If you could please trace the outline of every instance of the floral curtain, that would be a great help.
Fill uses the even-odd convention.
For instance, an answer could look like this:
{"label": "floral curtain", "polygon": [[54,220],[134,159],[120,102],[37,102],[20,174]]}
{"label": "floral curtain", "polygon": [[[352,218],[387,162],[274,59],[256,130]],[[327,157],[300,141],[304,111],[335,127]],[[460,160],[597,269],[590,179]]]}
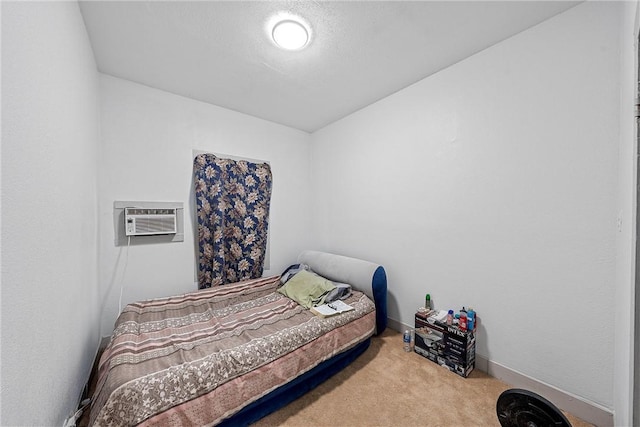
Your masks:
{"label": "floral curtain", "polygon": [[199,256],[198,279],[200,289],[255,278],[262,277],[267,240],[268,221],[272,183],[272,176],[269,164],[219,158],[211,154],[199,154],[194,160],[194,176],[198,226]]}

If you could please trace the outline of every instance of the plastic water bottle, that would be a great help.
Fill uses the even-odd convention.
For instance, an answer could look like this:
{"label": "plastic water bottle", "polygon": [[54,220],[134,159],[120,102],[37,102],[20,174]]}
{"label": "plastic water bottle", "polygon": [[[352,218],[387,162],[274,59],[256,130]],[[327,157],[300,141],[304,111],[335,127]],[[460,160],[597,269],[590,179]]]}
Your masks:
{"label": "plastic water bottle", "polygon": [[411,350],[411,334],[409,330],[405,330],[403,337],[403,341],[404,349],[405,352],[410,352]]}

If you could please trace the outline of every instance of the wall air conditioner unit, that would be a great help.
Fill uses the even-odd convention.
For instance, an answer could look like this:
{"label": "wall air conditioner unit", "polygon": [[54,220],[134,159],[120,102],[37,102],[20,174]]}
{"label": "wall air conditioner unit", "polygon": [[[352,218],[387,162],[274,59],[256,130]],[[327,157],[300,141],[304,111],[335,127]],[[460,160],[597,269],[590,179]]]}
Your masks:
{"label": "wall air conditioner unit", "polygon": [[124,208],[125,226],[125,236],[148,236],[153,235],[176,234],[177,230],[176,209],[172,208]]}

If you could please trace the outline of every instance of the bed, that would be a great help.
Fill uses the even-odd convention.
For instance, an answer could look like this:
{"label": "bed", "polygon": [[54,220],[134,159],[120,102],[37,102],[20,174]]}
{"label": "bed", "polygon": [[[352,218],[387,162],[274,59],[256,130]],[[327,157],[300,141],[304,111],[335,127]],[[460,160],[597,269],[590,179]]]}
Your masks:
{"label": "bed", "polygon": [[325,318],[313,314],[306,308],[279,292],[281,276],[265,277],[181,295],[129,304],[117,319],[111,339],[100,359],[97,382],[91,406],[90,426],[157,425],[247,425],[286,405],[345,367],[368,348],[372,335],[381,333],[387,326],[387,282],[384,267],[367,261],[318,251],[303,251],[296,262],[307,266],[315,273],[331,281],[350,284],[353,292],[343,301],[355,308],[351,311]]}

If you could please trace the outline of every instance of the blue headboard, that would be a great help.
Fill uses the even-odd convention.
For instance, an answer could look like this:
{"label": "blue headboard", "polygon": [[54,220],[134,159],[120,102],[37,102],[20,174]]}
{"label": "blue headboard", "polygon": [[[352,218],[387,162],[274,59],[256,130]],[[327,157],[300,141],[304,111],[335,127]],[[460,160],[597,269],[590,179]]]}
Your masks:
{"label": "blue headboard", "polygon": [[376,304],[376,335],[382,334],[387,325],[387,281],[385,268],[378,264],[354,258],[323,252],[305,250],[298,257],[298,263],[306,264],[316,273],[332,281],[348,283],[355,289],[364,293]]}

